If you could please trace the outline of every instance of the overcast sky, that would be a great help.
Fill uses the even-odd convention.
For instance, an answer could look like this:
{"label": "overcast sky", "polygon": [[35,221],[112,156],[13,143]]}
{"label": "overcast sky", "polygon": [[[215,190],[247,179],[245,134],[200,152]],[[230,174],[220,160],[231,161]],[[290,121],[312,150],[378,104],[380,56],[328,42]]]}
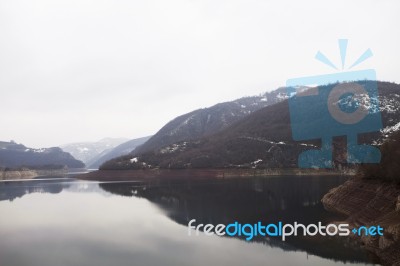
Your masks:
{"label": "overcast sky", "polygon": [[340,62],[337,38],[349,38],[347,62],[352,62],[369,47],[375,55],[354,69],[375,68],[379,80],[400,82],[400,56],[399,17],[400,1],[317,1],[256,1],[212,0],[208,1],[176,0],[145,1],[55,0],[42,1],[0,0],[0,140],[13,140],[31,147],[46,147],[81,141],[95,141],[105,137],[121,137],[136,138],[156,133],[163,125],[177,116],[196,109],[245,96],[255,95],[283,86],[288,78],[331,73],[336,72],[313,58],[319,49],[339,66]]}

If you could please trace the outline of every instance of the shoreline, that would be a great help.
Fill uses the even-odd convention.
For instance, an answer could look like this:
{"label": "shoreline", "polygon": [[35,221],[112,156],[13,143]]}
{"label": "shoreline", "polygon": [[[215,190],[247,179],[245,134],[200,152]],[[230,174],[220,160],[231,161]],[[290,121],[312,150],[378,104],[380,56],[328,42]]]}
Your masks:
{"label": "shoreline", "polygon": [[26,180],[33,179],[40,176],[64,176],[68,174],[68,169],[64,168],[60,169],[32,169],[12,170],[0,171],[0,181],[19,180]]}
{"label": "shoreline", "polygon": [[221,179],[243,177],[279,176],[336,176],[340,175],[347,176],[353,176],[354,172],[342,172],[324,169],[301,169],[295,168],[293,169],[156,169],[134,170],[99,170],[75,176],[75,178],[84,180],[107,181],[142,181],[156,179]]}

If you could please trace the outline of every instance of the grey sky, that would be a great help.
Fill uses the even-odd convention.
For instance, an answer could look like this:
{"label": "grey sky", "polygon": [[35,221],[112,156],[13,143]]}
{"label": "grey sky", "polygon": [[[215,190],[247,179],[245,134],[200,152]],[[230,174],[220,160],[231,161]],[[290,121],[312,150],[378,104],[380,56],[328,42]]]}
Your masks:
{"label": "grey sky", "polygon": [[76,141],[93,141],[106,137],[140,137],[154,133],[167,122],[185,112],[244,96],[257,94],[283,86],[288,78],[335,72],[313,58],[319,49],[339,66],[340,60],[337,38],[349,38],[347,63],[351,63],[369,47],[375,55],[354,69],[375,68],[378,79],[400,82],[400,38],[398,33],[400,1],[250,1],[216,0],[206,1],[174,0],[144,1],[54,0],[42,1],[0,0],[0,119],[1,125],[0,140],[14,140],[33,147],[48,147]]}

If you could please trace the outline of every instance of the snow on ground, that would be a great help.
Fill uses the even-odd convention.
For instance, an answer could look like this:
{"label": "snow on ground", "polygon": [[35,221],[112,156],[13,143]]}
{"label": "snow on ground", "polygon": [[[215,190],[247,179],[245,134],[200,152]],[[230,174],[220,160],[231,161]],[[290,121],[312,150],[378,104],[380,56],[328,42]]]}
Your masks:
{"label": "snow on ground", "polygon": [[385,135],[385,137],[387,137],[392,133],[400,130],[400,122],[398,123],[393,126],[387,127],[381,130],[381,133]]}
{"label": "snow on ground", "polygon": [[86,147],[77,147],[78,151],[81,153],[87,152],[90,150]]}
{"label": "snow on ground", "polygon": [[160,153],[172,153],[178,150],[182,151],[183,150],[186,148],[187,142],[184,142],[180,144],[173,144],[163,148],[160,151]]}

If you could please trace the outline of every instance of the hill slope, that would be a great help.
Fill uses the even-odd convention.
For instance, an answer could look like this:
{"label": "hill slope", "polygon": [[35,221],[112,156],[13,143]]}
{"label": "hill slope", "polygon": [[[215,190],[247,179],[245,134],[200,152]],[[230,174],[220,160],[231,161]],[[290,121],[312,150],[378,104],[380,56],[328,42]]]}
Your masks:
{"label": "hill slope", "polygon": [[[206,168],[239,167],[271,168],[276,167],[297,167],[297,159],[300,152],[312,148],[318,148],[319,140],[303,142],[296,142],[292,140],[288,100],[258,110],[219,132],[202,138],[174,143],[154,151],[135,154],[114,159],[104,164],[102,169],[132,169],[153,167],[168,168]],[[400,85],[386,82],[378,82],[380,108],[384,128],[390,128],[400,122]],[[346,154],[344,138],[335,138],[335,164],[345,163]],[[378,133],[372,134],[359,134],[359,142],[364,143],[371,143],[382,136]],[[318,112],[319,108],[318,104],[325,104],[327,103],[317,103],[317,104],[305,106],[305,108],[310,108],[310,112]]]}
{"label": "hill slope", "polygon": [[394,181],[400,183],[400,178],[399,174],[400,170],[400,129],[391,133],[389,137],[384,142],[380,147],[382,155],[381,163],[378,165],[362,165],[359,169],[359,175],[366,179],[376,179],[390,181]]}
{"label": "hill slope", "polygon": [[70,168],[83,168],[84,166],[83,162],[75,159],[70,153],[64,152],[59,148],[57,147],[38,149],[29,148],[21,144],[18,144],[14,142],[0,142],[0,167],[8,168],[29,167],[38,168],[42,167],[57,166],[66,166]]}
{"label": "hill slope", "polygon": [[246,97],[229,102],[220,103],[208,108],[199,109],[180,116],[172,120],[163,127],[143,145],[134,151],[134,154],[155,151],[165,146],[182,141],[193,140],[219,132],[252,113],[262,108],[276,103],[286,99],[286,88],[280,88],[260,96]]}

